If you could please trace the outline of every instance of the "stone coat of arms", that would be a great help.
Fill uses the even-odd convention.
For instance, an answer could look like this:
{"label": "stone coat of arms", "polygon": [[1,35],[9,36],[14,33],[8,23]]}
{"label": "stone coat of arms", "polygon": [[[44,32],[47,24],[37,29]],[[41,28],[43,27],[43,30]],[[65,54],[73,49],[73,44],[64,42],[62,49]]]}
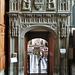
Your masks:
{"label": "stone coat of arms", "polygon": [[44,0],[34,0],[34,5],[37,10],[42,9],[42,8],[44,4]]}

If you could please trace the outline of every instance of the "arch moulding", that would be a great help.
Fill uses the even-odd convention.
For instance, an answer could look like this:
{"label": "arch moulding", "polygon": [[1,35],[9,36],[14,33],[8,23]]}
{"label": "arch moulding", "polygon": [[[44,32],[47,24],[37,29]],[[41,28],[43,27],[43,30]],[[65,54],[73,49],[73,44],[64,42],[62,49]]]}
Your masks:
{"label": "arch moulding", "polygon": [[28,27],[27,27],[22,30],[21,37],[24,38],[25,34],[30,31],[33,30],[37,29],[41,29],[46,30],[52,33],[55,38],[57,34],[57,32],[50,27],[46,25],[40,25],[42,26],[38,25],[32,25]]}

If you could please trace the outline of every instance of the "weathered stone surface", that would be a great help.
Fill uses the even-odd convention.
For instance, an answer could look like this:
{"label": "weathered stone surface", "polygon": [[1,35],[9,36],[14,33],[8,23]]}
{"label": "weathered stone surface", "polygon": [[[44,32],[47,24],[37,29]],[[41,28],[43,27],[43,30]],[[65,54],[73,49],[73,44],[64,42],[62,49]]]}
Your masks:
{"label": "weathered stone surface", "polygon": [[[63,73],[63,72],[67,75],[68,75],[67,72],[67,58],[68,54],[67,56],[68,50],[68,43],[67,45],[68,41],[69,41],[67,36],[69,35],[69,30],[68,32],[70,24],[69,22],[70,22],[68,18],[69,18],[70,10],[69,11],[70,4],[69,6],[70,2],[67,0],[63,0],[65,1],[59,0],[19,0],[21,1],[17,0],[14,0],[10,1],[10,11],[8,13],[10,22],[9,20],[9,23],[10,27],[9,31],[10,35],[10,56],[9,60],[11,57],[12,52],[16,52],[18,55],[18,67],[16,62],[16,65],[18,73],[18,74],[22,74],[21,73],[22,70],[24,74],[24,68],[25,67],[25,69],[26,71],[26,68],[27,67],[23,65],[25,64],[26,66],[26,64],[27,63],[23,61],[25,60],[24,57],[24,42],[25,44],[24,38],[27,32],[38,29],[42,29],[48,31],[46,32],[50,32],[53,35],[54,39],[54,46],[53,57],[51,57],[55,59],[49,59],[53,62],[49,62],[51,63],[55,62],[54,63],[51,70],[50,71],[52,70],[52,75],[62,75]],[[60,59],[60,48],[65,48],[67,51],[65,59],[61,60]],[[10,70],[9,73],[9,75],[14,74],[14,71]],[[14,67],[14,64],[10,64],[10,68]],[[65,64],[65,65],[61,63],[61,66],[60,63],[61,61],[66,63]],[[17,46],[17,49],[14,47]],[[17,42],[14,41],[17,40]],[[25,74],[27,72],[25,71]],[[65,70],[66,68],[66,72]],[[59,71],[60,70],[62,71]]]}

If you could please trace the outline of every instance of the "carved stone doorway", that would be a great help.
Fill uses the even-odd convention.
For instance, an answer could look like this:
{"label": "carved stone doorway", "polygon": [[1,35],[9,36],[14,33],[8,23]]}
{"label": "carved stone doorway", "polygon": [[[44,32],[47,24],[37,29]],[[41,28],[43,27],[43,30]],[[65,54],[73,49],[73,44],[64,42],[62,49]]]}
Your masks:
{"label": "carved stone doorway", "polygon": [[[27,42],[28,42],[28,40],[32,39],[33,38],[36,36],[37,38],[40,37],[41,38],[41,37],[45,39],[48,41],[48,48],[49,48],[49,52],[48,52],[48,75],[53,75],[53,69],[54,69],[54,37],[52,33],[49,32],[40,32],[37,34],[37,32],[30,32],[30,33],[26,33],[25,37],[24,37],[24,75],[27,75]],[[30,37],[29,35],[31,35]],[[40,35],[38,36],[38,35]],[[33,34],[34,33],[34,34]],[[42,35],[41,35],[42,34]],[[32,36],[33,35],[33,36]],[[36,35],[37,35],[37,36]],[[46,36],[47,35],[47,36]]]}

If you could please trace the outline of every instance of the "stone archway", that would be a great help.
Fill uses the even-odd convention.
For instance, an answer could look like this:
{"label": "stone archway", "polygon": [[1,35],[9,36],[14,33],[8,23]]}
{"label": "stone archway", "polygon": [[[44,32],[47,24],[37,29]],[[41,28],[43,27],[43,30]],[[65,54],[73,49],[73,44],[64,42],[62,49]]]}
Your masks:
{"label": "stone archway", "polygon": [[[49,50],[49,53],[48,56],[49,54],[48,58],[49,56],[48,61],[49,59],[48,64],[48,73],[49,75],[53,75],[54,65],[54,37],[52,33],[50,31],[48,34],[48,40],[49,46],[48,44],[49,48],[48,46]],[[28,38],[27,40],[27,35],[25,35],[24,40],[24,75],[27,75],[27,44]]]}
{"label": "stone archway", "polygon": [[[49,61],[49,65],[50,63],[53,63],[53,60],[55,60],[55,59],[52,60],[52,58],[54,58],[54,53],[51,53],[54,52],[55,50],[52,50],[52,49],[55,49],[53,48],[54,45],[52,45],[52,43],[54,44],[53,42],[54,42],[54,37],[56,36],[56,31],[53,30],[54,30],[47,26],[45,25],[40,26],[40,25],[33,25],[25,28],[23,28],[23,30],[20,32],[20,34],[18,35],[18,37],[16,37],[16,39],[14,39],[14,37],[13,38],[10,37],[10,40],[12,40],[10,41],[10,45],[11,47],[10,47],[10,50],[12,50],[12,47],[14,47],[15,44],[15,45],[17,52],[15,52],[15,50],[14,50],[14,53],[16,53],[17,55],[18,62],[16,63],[16,66],[15,69],[17,68],[17,71],[16,74],[18,74],[21,75],[21,74],[26,75],[27,74],[27,63],[25,63],[27,61],[27,35],[26,34],[28,32],[34,30],[34,29],[42,29],[48,31],[50,33],[50,35],[48,34],[48,37],[50,37],[50,38],[48,38],[48,41],[53,43],[52,43],[49,43],[50,45],[49,46],[51,46],[51,47],[49,47],[50,48],[49,50],[50,50],[51,52],[49,52],[49,57],[51,57],[51,58],[49,58],[51,60]],[[12,71],[12,69],[14,68],[14,65],[11,64],[11,62],[10,62],[10,67],[9,67],[10,71],[9,74],[14,74],[14,72],[16,70]],[[53,71],[54,67],[50,65],[49,67],[49,71],[48,72],[53,75],[54,71]],[[12,51],[10,52],[10,55],[12,55]],[[13,48],[13,49],[15,49],[15,48]],[[15,40],[17,40],[15,41]],[[14,44],[14,43],[16,43]],[[51,68],[50,67],[51,66]],[[16,41],[17,41],[17,42]],[[13,43],[13,44],[12,43]],[[52,51],[51,50],[52,50]],[[11,57],[11,56],[10,56]],[[18,63],[18,64],[17,64]]]}
{"label": "stone archway", "polygon": [[55,38],[57,35],[57,30],[54,30],[50,27],[46,25],[32,25],[24,28],[23,29],[21,34],[21,38],[22,36],[24,39],[24,35],[28,32],[32,30],[39,29],[43,29],[48,31],[52,33]]}

